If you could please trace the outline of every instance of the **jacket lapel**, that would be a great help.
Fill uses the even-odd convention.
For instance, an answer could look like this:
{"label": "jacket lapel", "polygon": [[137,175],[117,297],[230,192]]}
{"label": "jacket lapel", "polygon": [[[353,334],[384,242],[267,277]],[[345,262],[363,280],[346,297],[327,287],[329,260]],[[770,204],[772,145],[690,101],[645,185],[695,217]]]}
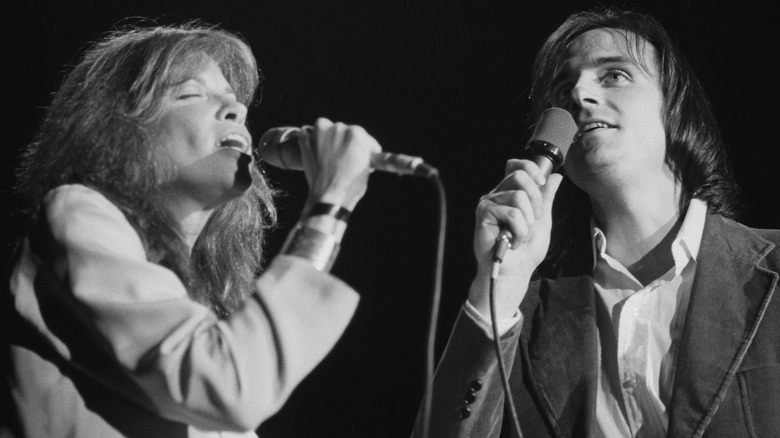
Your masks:
{"label": "jacket lapel", "polygon": [[595,426],[595,407],[599,349],[594,286],[592,276],[592,255],[589,245],[578,245],[585,250],[571,255],[574,269],[554,281],[544,280],[537,285],[538,303],[534,310],[524,309],[524,314],[533,316],[526,319],[521,337],[523,357],[543,409],[558,436],[569,436],[574,429],[578,436],[591,436]]}
{"label": "jacket lapel", "polygon": [[742,226],[719,216],[708,215],[706,221],[680,349],[669,416],[669,436],[701,436],[723,398],[753,338],[778,276],[757,267],[774,245]]}

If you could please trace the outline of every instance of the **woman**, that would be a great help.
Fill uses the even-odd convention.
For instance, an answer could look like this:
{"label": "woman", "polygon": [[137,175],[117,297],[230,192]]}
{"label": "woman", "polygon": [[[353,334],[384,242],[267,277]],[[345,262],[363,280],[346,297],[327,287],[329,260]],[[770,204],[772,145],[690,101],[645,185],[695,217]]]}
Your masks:
{"label": "woman", "polygon": [[29,204],[30,229],[13,263],[3,317],[10,340],[5,377],[13,403],[1,436],[254,436],[254,429],[279,409],[294,388],[330,350],[348,324],[358,302],[354,290],[327,273],[346,225],[346,218],[366,191],[370,156],[382,149],[362,128],[319,119],[300,141],[310,193],[299,223],[276,258],[268,263],[263,260],[263,236],[274,223],[273,193],[255,164],[245,116],[261,80],[251,49],[240,36],[199,22],[176,26],[138,27],[116,31],[92,45],[64,80],[52,102],[35,141],[27,149],[18,183]]}

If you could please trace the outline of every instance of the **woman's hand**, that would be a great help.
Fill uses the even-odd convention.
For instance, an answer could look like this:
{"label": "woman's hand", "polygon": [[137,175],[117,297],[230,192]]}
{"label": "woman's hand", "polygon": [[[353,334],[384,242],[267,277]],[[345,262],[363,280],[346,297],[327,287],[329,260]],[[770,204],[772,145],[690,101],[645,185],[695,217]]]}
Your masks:
{"label": "woman's hand", "polygon": [[381,145],[361,127],[356,125],[348,125],[338,122],[334,123],[325,118],[319,118],[308,132],[308,136],[300,136],[300,144],[304,169],[309,187],[309,206],[319,202],[331,203],[352,210],[365,193],[367,187],[368,177],[371,172],[370,163],[371,155],[382,152]]}

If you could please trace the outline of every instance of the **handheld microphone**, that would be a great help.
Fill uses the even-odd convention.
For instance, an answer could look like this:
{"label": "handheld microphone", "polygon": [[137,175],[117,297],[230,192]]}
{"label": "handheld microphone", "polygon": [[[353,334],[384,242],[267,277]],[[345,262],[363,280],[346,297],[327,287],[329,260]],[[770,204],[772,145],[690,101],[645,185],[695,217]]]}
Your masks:
{"label": "handheld microphone", "polygon": [[[301,128],[291,127],[277,127],[270,129],[263,134],[259,142],[259,147],[263,160],[272,166],[288,170],[303,170],[302,158],[298,139],[302,132]],[[411,175],[429,178],[438,175],[438,170],[424,162],[422,158],[401,154],[387,152],[373,153],[370,159],[370,167],[376,170],[394,173],[400,175]],[[308,127],[303,129],[312,129]]]}
{"label": "handheld microphone", "polygon": [[[540,168],[546,179],[553,172],[559,169],[563,164],[566,155],[578,130],[576,123],[570,114],[562,108],[552,107],[542,113],[533,133],[526,146],[523,157],[532,161]],[[506,250],[511,243],[513,236],[508,230],[502,228],[496,240],[493,255],[493,260],[500,263]]]}

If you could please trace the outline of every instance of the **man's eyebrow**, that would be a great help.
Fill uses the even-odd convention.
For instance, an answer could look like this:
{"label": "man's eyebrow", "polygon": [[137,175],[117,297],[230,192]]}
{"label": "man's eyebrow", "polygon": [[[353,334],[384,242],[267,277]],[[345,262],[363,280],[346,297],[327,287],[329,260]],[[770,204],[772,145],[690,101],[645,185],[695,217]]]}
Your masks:
{"label": "man's eyebrow", "polygon": [[627,64],[638,65],[637,61],[632,57],[620,55],[621,56],[609,56],[598,58],[595,60],[594,64],[598,66],[608,64]]}
{"label": "man's eyebrow", "polygon": [[[613,64],[630,65],[641,68],[637,61],[631,57],[621,55],[607,56],[589,59],[584,68],[590,68]],[[552,81],[553,86],[565,80],[570,74],[571,70],[563,68],[558,69]]]}

